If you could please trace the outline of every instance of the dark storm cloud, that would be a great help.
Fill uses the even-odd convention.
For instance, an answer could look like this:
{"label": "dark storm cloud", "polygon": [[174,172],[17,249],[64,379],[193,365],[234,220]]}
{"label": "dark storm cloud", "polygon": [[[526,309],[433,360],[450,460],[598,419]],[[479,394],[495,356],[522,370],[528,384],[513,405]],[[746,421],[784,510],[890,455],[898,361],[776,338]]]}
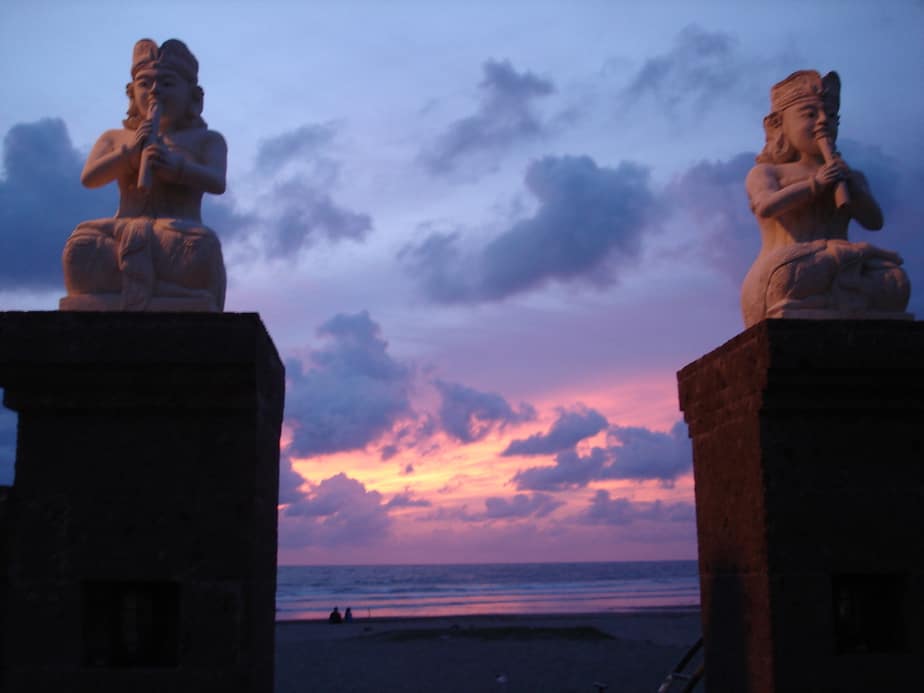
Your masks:
{"label": "dark storm cloud", "polygon": [[61,253],[68,236],[80,221],[113,216],[118,206],[117,194],[113,185],[91,191],[83,187],[79,181],[85,157],[73,148],[64,122],[59,119],[44,119],[33,123],[15,125],[5,135],[3,145],[3,162],[6,177],[0,180],[0,289],[22,288],[37,289],[63,288]]}
{"label": "dark storm cloud", "polygon": [[532,517],[545,517],[564,504],[547,494],[536,493],[534,494],[517,494],[511,498],[490,497],[485,500],[485,508],[484,519],[492,520],[503,519],[514,519]]}
{"label": "dark storm cloud", "polygon": [[280,524],[280,543],[287,546],[341,546],[368,545],[383,540],[390,532],[392,521],[379,493],[375,491],[367,491],[363,484],[342,472],[315,485],[303,497],[287,506],[282,512],[282,520]]}
{"label": "dark storm cloud", "polygon": [[312,352],[304,370],[299,363],[290,363],[287,368],[286,418],[295,432],[288,453],[295,456],[309,456],[363,448],[387,432],[401,419],[412,414],[409,397],[413,374],[409,368],[393,359],[387,352],[387,343],[381,338],[379,327],[365,311],[357,314],[339,314],[322,325],[317,332],[327,345]]}
{"label": "dark storm cloud", "polygon": [[[0,485],[12,485],[14,475],[17,434],[17,415],[4,407],[0,406]],[[0,390],[0,399],[2,399],[2,390]]]}
{"label": "dark storm cloud", "polygon": [[669,433],[662,433],[639,427],[611,426],[608,431],[608,444],[606,448],[594,447],[588,455],[581,455],[574,450],[568,450],[557,454],[553,466],[533,467],[518,471],[512,479],[518,489],[551,491],[582,487],[595,480],[619,479],[637,481],[656,480],[669,487],[676,478],[690,472],[692,459],[691,448],[684,423],[677,423]]}
{"label": "dark storm cloud", "polygon": [[535,101],[552,93],[555,89],[552,83],[529,72],[518,73],[509,62],[489,60],[483,64],[484,77],[480,84],[481,98],[477,111],[473,114],[455,121],[422,153],[421,158],[430,172],[437,174],[449,173],[464,165],[490,169],[506,148],[522,140],[533,138],[543,133],[546,127],[534,110]]}
{"label": "dark storm cloud", "polygon": [[692,522],[695,517],[694,505],[688,502],[666,503],[660,500],[651,502],[632,501],[624,497],[611,498],[606,490],[598,490],[592,499],[588,508],[581,518],[587,524],[628,525],[638,521],[667,522]]}
{"label": "dark storm cloud", "polygon": [[616,168],[599,167],[590,157],[544,157],[528,166],[525,178],[526,187],[538,199],[539,207],[533,216],[517,222],[475,252],[466,254],[461,251],[458,234],[433,233],[418,244],[405,247],[399,256],[432,300],[445,303],[499,300],[540,286],[551,280],[566,282],[582,280],[604,285],[614,282],[619,267],[638,257],[646,226],[657,217],[647,169],[625,161]]}
{"label": "dark storm cloud", "polygon": [[598,411],[581,406],[571,411],[560,409],[559,416],[550,429],[547,434],[534,434],[525,439],[513,440],[501,454],[505,456],[547,455],[573,448],[581,440],[595,435],[608,426],[607,421]]}
{"label": "dark storm cloud", "polygon": [[438,417],[440,425],[444,431],[464,443],[469,443],[481,439],[491,431],[515,423],[531,420],[535,417],[535,410],[529,404],[521,403],[517,411],[499,394],[481,391],[459,384],[438,380],[433,383],[441,397]]}
{"label": "dark storm cloud", "polygon": [[647,60],[640,69],[622,95],[626,105],[630,106],[643,99],[650,98],[659,106],[672,112],[679,106],[687,102],[700,111],[720,96],[735,90],[746,75],[738,49],[737,40],[731,35],[721,32],[708,32],[694,24],[682,30],[676,37],[672,49],[667,53]]}

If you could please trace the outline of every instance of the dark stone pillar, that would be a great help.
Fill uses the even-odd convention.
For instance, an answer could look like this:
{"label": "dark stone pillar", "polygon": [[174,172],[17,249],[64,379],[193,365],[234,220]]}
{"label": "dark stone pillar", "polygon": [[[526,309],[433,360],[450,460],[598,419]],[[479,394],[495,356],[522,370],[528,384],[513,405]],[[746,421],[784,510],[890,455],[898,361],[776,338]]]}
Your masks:
{"label": "dark stone pillar", "polygon": [[707,691],[733,693],[918,690],[924,652],[924,336],[924,322],[768,320],[749,329],[678,373],[680,401],[693,443]]}
{"label": "dark stone pillar", "polygon": [[1,636],[2,690],[13,692],[77,691],[110,692],[214,691],[272,693],[273,676],[279,436],[283,409],[284,372],[272,342],[256,314],[70,313],[0,313],[0,386],[5,389],[4,403],[19,415],[15,482],[3,505],[7,565],[0,565],[6,596]]}

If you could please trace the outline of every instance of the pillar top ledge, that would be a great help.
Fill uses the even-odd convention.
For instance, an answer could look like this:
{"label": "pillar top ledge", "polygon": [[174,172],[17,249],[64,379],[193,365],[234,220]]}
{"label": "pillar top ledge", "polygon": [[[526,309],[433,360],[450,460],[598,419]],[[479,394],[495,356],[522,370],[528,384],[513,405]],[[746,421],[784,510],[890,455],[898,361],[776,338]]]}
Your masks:
{"label": "pillar top ledge", "polygon": [[717,348],[678,371],[678,379],[682,382],[701,370],[741,352],[747,352],[759,359],[759,363],[769,368],[829,368],[833,369],[862,367],[887,369],[907,366],[913,363],[920,367],[920,355],[924,346],[924,321],[867,320],[869,319],[847,320],[767,319],[740,333]]}
{"label": "pillar top ledge", "polygon": [[271,361],[279,362],[279,357],[258,313],[166,313],[30,311],[26,312],[0,312],[0,366],[46,363],[55,365],[104,363],[126,366],[154,363],[195,364],[232,364],[252,360],[255,353],[268,352]]}
{"label": "pillar top ledge", "polygon": [[30,409],[110,409],[141,407],[165,410],[181,408],[248,408],[278,401],[281,407],[284,387],[284,366],[257,313],[0,312],[0,382],[6,407],[20,412]]}

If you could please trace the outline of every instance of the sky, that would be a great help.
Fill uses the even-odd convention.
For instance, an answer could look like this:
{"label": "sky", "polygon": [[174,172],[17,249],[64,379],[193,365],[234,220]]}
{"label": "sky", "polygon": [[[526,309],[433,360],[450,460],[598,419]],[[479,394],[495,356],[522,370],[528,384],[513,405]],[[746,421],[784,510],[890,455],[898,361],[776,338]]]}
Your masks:
{"label": "sky", "polygon": [[[113,215],[118,203],[114,186],[90,191],[79,186],[79,171],[97,136],[122,122],[133,42],[141,38],[184,40],[198,58],[208,126],[222,133],[229,144],[228,191],[205,200],[203,219],[221,237],[229,279],[226,311],[259,312],[287,367],[286,409],[280,463],[279,562],[322,564],[693,559],[697,553],[690,441],[676,399],[676,371],[742,331],[738,288],[760,245],[742,184],[761,146],[770,86],[797,69],[838,70],[843,83],[839,148],[848,164],[865,171],[887,220],[879,237],[852,226],[851,236],[901,253],[914,288],[924,279],[924,162],[924,2],[813,2],[413,2],[123,2],[5,2],[0,9],[0,310],[53,310],[64,293],[59,254],[70,232],[82,220]],[[0,415],[0,484],[14,477],[15,415]],[[913,291],[910,311],[924,314],[924,295]]]}

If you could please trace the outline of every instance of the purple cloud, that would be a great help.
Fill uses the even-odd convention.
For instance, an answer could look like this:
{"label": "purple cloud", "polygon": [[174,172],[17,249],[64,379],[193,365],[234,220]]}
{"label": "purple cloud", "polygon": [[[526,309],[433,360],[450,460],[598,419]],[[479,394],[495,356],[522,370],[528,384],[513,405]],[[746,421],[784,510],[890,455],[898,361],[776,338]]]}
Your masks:
{"label": "purple cloud", "polygon": [[[919,193],[924,185],[924,168],[910,151],[907,161],[887,155],[879,148],[843,138],[837,142],[848,165],[863,172],[868,180],[873,194],[882,208],[885,223],[881,232],[867,232],[853,222],[850,228],[850,241],[866,241],[897,252],[904,258],[904,267],[911,279],[912,287],[920,286],[919,280],[924,274],[924,238],[920,232],[921,220],[924,216],[924,197]],[[924,292],[913,290],[908,310],[920,316],[924,313]]]}
{"label": "purple cloud", "polygon": [[623,497],[611,498],[606,490],[598,490],[592,499],[590,505],[580,519],[587,524],[628,525],[638,521],[667,522],[692,522],[695,518],[695,508],[693,503],[686,502],[668,503],[659,500],[651,502],[632,501]]}
{"label": "purple cloud", "polygon": [[256,168],[265,173],[273,173],[292,163],[304,163],[309,161],[317,165],[319,158],[327,171],[326,179],[334,181],[339,173],[339,166],[335,161],[324,158],[324,153],[336,137],[338,128],[335,122],[326,123],[308,124],[263,140],[260,144],[256,157]]}
{"label": "purple cloud", "polygon": [[279,504],[286,504],[294,503],[304,498],[304,494],[301,488],[305,485],[306,480],[302,475],[295,471],[290,457],[283,452],[280,456],[279,483]]}
{"label": "purple cloud", "polygon": [[389,510],[397,508],[412,508],[429,507],[433,504],[426,499],[414,497],[407,489],[405,492],[397,494],[389,500],[385,507]]}
{"label": "purple cloud", "polygon": [[[415,449],[418,457],[428,456],[433,450],[432,436],[437,432],[438,424],[433,415],[429,413],[422,413],[407,421],[401,423],[393,429],[389,438],[379,449],[380,460],[386,461],[394,457],[404,450]],[[407,466],[413,471],[413,465]]]}
{"label": "purple cloud", "polygon": [[70,233],[81,222],[90,219],[113,216],[118,206],[117,193],[114,185],[92,190],[81,187],[80,178],[84,157],[73,147],[64,122],[59,119],[44,119],[33,123],[15,125],[5,135],[3,145],[3,165],[6,177],[0,180],[0,289],[18,288],[37,289],[60,287],[63,296],[63,277],[61,267],[61,252]]}
{"label": "purple cloud", "polygon": [[517,472],[512,480],[518,489],[551,491],[582,487],[595,480],[620,479],[637,481],[656,480],[669,487],[676,478],[691,471],[692,453],[685,425],[679,421],[669,433],[662,433],[639,427],[611,426],[608,431],[608,444],[606,448],[594,447],[589,454],[583,456],[572,450],[561,452],[556,456],[554,465],[528,468]]}
{"label": "purple cloud", "polygon": [[508,61],[489,60],[483,64],[484,77],[480,85],[482,97],[476,113],[453,122],[421,155],[421,160],[432,174],[447,174],[464,165],[478,169],[491,168],[504,151],[516,142],[533,138],[543,133],[546,127],[534,112],[533,104],[538,99],[550,94],[555,90],[552,83],[528,72],[518,73]]}
{"label": "purple cloud", "polygon": [[691,471],[692,459],[692,450],[685,423],[679,422],[667,434],[640,427],[610,426],[609,436],[615,439],[608,449],[613,460],[607,470],[608,478],[618,479],[671,481]]}
{"label": "purple cloud", "polygon": [[607,420],[597,411],[583,406],[579,406],[571,412],[560,408],[558,418],[553,424],[547,434],[534,434],[525,439],[513,440],[501,454],[503,456],[512,456],[545,455],[567,450],[573,447],[582,440],[595,435],[608,426]]}
{"label": "purple cloud", "polygon": [[334,243],[343,240],[362,241],[373,228],[372,220],[369,215],[352,211],[337,204],[327,191],[318,189],[301,178],[294,177],[275,186],[271,195],[271,209],[278,210],[264,236],[265,249],[268,256],[274,258],[290,257],[312,244],[316,237],[322,237]]}
{"label": "purple cloud", "polygon": [[286,418],[293,427],[294,435],[287,453],[297,456],[309,456],[363,448],[380,437],[403,418],[413,415],[409,399],[413,376],[411,369],[395,360],[387,352],[387,343],[380,337],[380,328],[365,311],[357,314],[339,314],[322,325],[317,332],[327,342],[325,346],[310,353],[310,361],[306,370],[298,362],[290,362],[287,367],[289,382],[286,395]]}
{"label": "purple cloud", "polygon": [[443,430],[463,443],[471,443],[484,437],[492,430],[511,424],[532,420],[535,416],[535,410],[528,404],[522,402],[516,411],[503,397],[495,393],[484,392],[459,384],[438,380],[433,383],[441,397],[438,419]]}
{"label": "purple cloud", "polygon": [[669,52],[649,59],[642,66],[622,95],[623,101],[630,106],[641,99],[650,98],[659,106],[673,113],[683,102],[691,103],[698,110],[703,110],[721,96],[735,90],[743,81],[746,74],[744,62],[737,49],[738,41],[728,33],[706,31],[695,25],[690,25],[681,31],[675,38],[673,47]]}
{"label": "purple cloud", "polygon": [[496,497],[489,497],[485,499],[483,512],[470,512],[467,505],[459,507],[437,507],[421,520],[443,522],[448,521],[461,522],[473,524],[493,522],[499,520],[517,520],[546,517],[565,503],[560,501],[547,494],[542,493],[526,494],[520,493],[510,498]]}
{"label": "purple cloud", "polygon": [[605,470],[612,460],[612,456],[608,451],[594,446],[589,455],[581,456],[574,449],[557,453],[554,466],[533,467],[518,471],[512,479],[517,489],[524,490],[534,490],[557,491],[585,486],[592,481],[606,477]]}
{"label": "purple cloud", "polygon": [[510,498],[490,497],[485,500],[485,512],[483,517],[488,520],[507,519],[518,519],[532,517],[542,518],[548,515],[563,505],[562,501],[555,500],[552,496],[543,493],[525,494],[520,493]]}
{"label": "purple cloud", "polygon": [[338,130],[337,123],[308,124],[261,141],[256,155],[255,174],[262,180],[272,180],[269,191],[260,203],[258,212],[248,213],[238,211],[226,202],[211,202],[208,211],[215,211],[223,236],[237,240],[245,240],[261,250],[266,257],[274,259],[293,258],[322,239],[332,243],[343,241],[362,242],[373,229],[373,220],[368,214],[351,210],[335,201],[331,193],[339,182],[341,162],[329,153]]}
{"label": "purple cloud", "polygon": [[703,161],[693,166],[667,186],[665,193],[665,204],[671,205],[676,211],[689,216],[702,231],[702,237],[693,252],[705,256],[710,264],[727,276],[737,288],[760,250],[760,236],[758,226],[749,208],[744,182],[746,175],[755,164],[755,152],[744,152],[724,161]]}
{"label": "purple cloud", "polygon": [[[702,232],[702,237],[693,249],[682,249],[699,255],[738,286],[757,255],[761,245],[758,225],[749,208],[743,181],[755,162],[753,152],[743,152],[726,160],[699,162],[667,185],[663,195],[665,208],[690,217]],[[924,199],[917,192],[924,184],[924,167],[886,155],[880,149],[843,137],[838,144],[848,165],[861,171],[866,175],[873,193],[883,210],[885,225],[881,233],[867,232],[853,222],[850,227],[850,240],[871,242],[899,252],[905,260],[905,268],[913,280],[924,272],[924,238],[918,233],[919,221],[924,215]],[[924,311],[924,294],[912,295],[911,311]]]}
{"label": "purple cloud", "polygon": [[363,484],[342,472],[311,487],[310,491],[283,509],[280,527],[280,543],[287,546],[356,546],[369,545],[382,540],[390,533],[392,522],[382,501],[381,494],[376,491],[367,491]]}
{"label": "purple cloud", "polygon": [[659,214],[650,189],[647,169],[625,161],[616,168],[599,167],[591,157],[544,157],[528,166],[525,178],[526,186],[539,202],[539,207],[533,216],[519,221],[475,252],[467,255],[459,248],[459,234],[438,232],[430,234],[420,243],[402,248],[399,257],[430,299],[441,303],[472,303],[501,300],[509,296],[537,288],[553,280],[564,282],[587,281],[601,285],[611,284],[616,278],[616,270],[639,256],[643,234]]}

